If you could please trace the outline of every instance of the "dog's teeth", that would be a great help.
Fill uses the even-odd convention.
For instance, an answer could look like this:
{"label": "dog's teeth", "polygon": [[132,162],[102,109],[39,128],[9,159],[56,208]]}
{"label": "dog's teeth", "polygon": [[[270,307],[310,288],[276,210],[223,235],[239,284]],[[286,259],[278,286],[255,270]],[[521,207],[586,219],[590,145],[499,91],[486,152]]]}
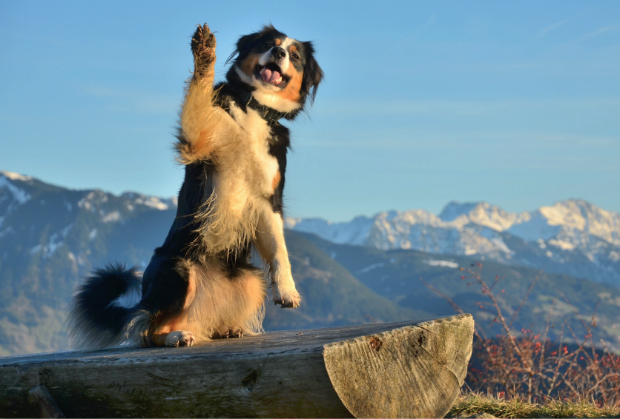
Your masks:
{"label": "dog's teeth", "polygon": [[282,82],[282,77],[281,77],[277,79],[276,82],[278,83]]}

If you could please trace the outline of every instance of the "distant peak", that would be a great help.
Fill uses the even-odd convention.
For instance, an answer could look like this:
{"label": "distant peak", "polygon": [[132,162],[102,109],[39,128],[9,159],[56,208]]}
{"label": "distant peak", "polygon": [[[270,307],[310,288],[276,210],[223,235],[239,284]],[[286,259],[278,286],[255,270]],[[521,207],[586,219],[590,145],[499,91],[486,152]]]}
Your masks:
{"label": "distant peak", "polygon": [[477,202],[461,203],[457,201],[451,201],[444,207],[439,216],[440,219],[447,222],[453,221],[457,218],[462,215],[467,215],[475,209],[479,207],[488,208],[489,204],[485,202]]}
{"label": "distant peak", "polygon": [[583,199],[575,198],[570,198],[568,199],[556,202],[553,206],[574,206],[592,208],[600,208],[595,205]]}
{"label": "distant peak", "polygon": [[1,174],[10,179],[13,180],[28,181],[33,179],[29,176],[25,176],[14,172],[4,171],[0,171],[0,175]]}

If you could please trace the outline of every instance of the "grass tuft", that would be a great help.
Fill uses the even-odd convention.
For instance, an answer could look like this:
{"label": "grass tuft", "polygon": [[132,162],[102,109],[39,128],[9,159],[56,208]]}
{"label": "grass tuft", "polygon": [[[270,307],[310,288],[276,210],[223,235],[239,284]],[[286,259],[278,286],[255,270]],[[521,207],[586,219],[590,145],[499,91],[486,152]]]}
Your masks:
{"label": "grass tuft", "polygon": [[483,415],[491,415],[498,418],[612,418],[620,418],[620,406],[599,406],[595,403],[587,400],[573,401],[565,401],[554,399],[547,400],[544,404],[528,403],[518,397],[508,400],[500,399],[479,393],[470,393],[458,397],[450,411],[448,412],[447,417],[484,417]]}

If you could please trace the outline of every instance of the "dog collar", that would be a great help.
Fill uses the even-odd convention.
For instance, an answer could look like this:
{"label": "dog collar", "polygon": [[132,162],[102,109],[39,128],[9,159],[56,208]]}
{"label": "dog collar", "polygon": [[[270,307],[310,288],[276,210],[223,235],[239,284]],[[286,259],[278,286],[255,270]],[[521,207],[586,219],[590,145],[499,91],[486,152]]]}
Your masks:
{"label": "dog collar", "polygon": [[249,107],[255,110],[264,119],[270,124],[274,124],[280,119],[287,116],[289,114],[286,112],[281,112],[274,109],[270,107],[260,104],[254,97],[250,92],[246,92],[246,95],[243,101],[246,107]]}

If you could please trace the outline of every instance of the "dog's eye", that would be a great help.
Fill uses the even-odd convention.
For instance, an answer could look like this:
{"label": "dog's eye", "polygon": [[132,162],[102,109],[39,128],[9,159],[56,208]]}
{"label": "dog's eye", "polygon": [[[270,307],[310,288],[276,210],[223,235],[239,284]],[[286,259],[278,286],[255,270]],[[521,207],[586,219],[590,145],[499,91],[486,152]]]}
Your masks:
{"label": "dog's eye", "polygon": [[292,58],[296,59],[300,59],[300,57],[297,53],[293,53],[291,54]]}

